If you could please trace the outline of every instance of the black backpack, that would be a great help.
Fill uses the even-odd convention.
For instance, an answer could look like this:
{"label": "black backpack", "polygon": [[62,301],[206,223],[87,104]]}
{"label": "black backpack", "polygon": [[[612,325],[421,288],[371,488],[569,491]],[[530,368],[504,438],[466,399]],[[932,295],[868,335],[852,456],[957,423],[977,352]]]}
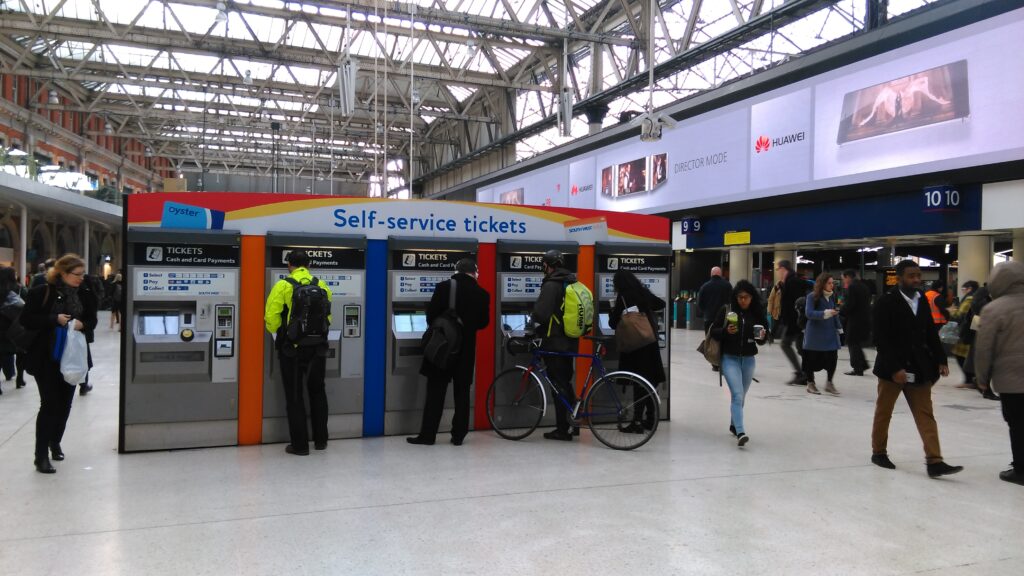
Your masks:
{"label": "black backpack", "polygon": [[461,351],[462,329],[462,323],[455,310],[457,281],[453,278],[450,283],[449,308],[436,318],[425,332],[422,339],[424,358],[436,367],[447,370],[453,358]]}
{"label": "black backpack", "polygon": [[302,347],[309,346],[319,346],[327,343],[329,328],[329,317],[331,310],[331,305],[326,291],[321,287],[317,278],[313,277],[308,284],[303,284],[292,278],[285,279],[293,288],[293,292],[285,334],[287,341],[293,345]]}
{"label": "black backpack", "polygon": [[795,301],[794,306],[797,313],[797,324],[800,330],[804,330],[808,322],[808,319],[806,315],[806,296],[802,296]]}

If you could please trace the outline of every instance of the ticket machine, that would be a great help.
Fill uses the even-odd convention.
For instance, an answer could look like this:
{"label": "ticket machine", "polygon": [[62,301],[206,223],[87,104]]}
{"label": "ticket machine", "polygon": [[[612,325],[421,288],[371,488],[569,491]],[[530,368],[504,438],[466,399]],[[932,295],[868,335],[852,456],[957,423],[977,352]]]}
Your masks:
{"label": "ticket machine", "polygon": [[[670,371],[669,349],[671,302],[669,298],[672,251],[669,244],[599,243],[595,247],[597,262],[597,304],[598,318],[596,331],[604,335],[615,335],[608,321],[616,296],[613,281],[615,273],[620,270],[632,272],[654,294],[666,302],[666,308],[656,315],[658,325],[656,331],[667,378]],[[618,353],[613,342],[608,342],[609,353],[604,362],[607,370],[615,370],[618,366]],[[663,384],[658,390],[663,403],[661,412],[664,418],[668,418],[669,387]]]}
{"label": "ticket machine", "polygon": [[[390,326],[387,342],[384,431],[387,435],[419,433],[426,392],[425,378],[419,374],[423,358],[421,339],[427,328],[426,310],[437,283],[448,280],[455,272],[456,263],[462,258],[475,257],[478,243],[476,239],[403,238],[389,238],[389,267],[387,316]],[[448,393],[442,420],[442,431],[449,430],[454,398]]]}
{"label": "ticket machine", "polygon": [[552,249],[561,250],[566,261],[566,268],[573,271],[577,270],[578,243],[572,242],[538,242],[511,240],[499,240],[497,244],[498,280],[495,306],[496,342],[496,371],[500,372],[512,366],[529,364],[530,354],[510,355],[505,346],[506,333],[512,336],[522,336],[539,295],[543,278],[542,256],[545,252]]}
{"label": "ticket machine", "polygon": [[[332,295],[330,324],[325,377],[328,408],[328,433],[330,438],[358,437],[362,435],[364,344],[363,318],[365,307],[365,261],[366,239],[362,236],[334,236],[269,232],[267,236],[267,252],[265,282],[267,296],[278,281],[288,277],[287,257],[291,251],[304,250],[310,255],[310,273],[327,283]],[[265,337],[262,439],[266,443],[288,441],[289,437],[285,399],[274,335],[267,333]]]}
{"label": "ticket machine", "polygon": [[129,229],[127,236],[128,269],[125,280],[126,302],[123,343],[122,396],[119,448],[122,452],[231,445],[238,444],[238,346],[240,236],[237,232],[153,229]]}

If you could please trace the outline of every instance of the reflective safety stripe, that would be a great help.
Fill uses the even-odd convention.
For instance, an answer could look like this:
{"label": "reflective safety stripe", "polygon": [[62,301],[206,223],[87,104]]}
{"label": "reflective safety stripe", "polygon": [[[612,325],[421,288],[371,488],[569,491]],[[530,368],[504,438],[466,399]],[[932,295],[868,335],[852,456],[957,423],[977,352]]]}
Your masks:
{"label": "reflective safety stripe", "polygon": [[935,324],[940,325],[946,324],[948,322],[934,301],[941,295],[936,291],[932,290],[925,293],[926,299],[930,307],[932,319]]}

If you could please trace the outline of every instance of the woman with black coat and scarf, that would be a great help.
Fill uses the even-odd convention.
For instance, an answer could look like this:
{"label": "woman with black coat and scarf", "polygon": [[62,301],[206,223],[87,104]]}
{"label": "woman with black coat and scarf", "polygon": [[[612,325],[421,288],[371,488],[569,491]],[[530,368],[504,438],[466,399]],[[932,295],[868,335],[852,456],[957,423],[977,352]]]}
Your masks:
{"label": "woman with black coat and scarf", "polygon": [[59,259],[47,273],[46,284],[30,289],[21,317],[21,323],[25,329],[37,332],[28,350],[26,370],[35,377],[39,389],[41,404],[36,423],[35,467],[39,473],[56,473],[49,458],[58,461],[65,459],[61,444],[76,388],[65,381],[60,370],[60,361],[50,357],[58,332],[70,323],[74,329],[90,335],[97,325],[97,309],[95,297],[84,283],[85,263],[78,255],[68,254]]}
{"label": "woman with black coat and scarf", "polygon": [[[616,294],[616,299],[609,316],[609,326],[615,330],[626,309],[634,306],[649,319],[655,335],[659,331],[655,313],[665,309],[665,301],[651,293],[632,272],[620,270],[614,274],[613,283]],[[619,369],[635,373],[646,379],[655,387],[666,380],[664,368],[658,344],[657,340],[632,352],[620,352]],[[636,398],[636,408],[633,415],[633,422],[623,431],[630,432],[643,433],[644,429],[654,428],[653,411],[648,409],[653,401],[646,398]],[[634,393],[646,396],[646,389],[637,385]]]}

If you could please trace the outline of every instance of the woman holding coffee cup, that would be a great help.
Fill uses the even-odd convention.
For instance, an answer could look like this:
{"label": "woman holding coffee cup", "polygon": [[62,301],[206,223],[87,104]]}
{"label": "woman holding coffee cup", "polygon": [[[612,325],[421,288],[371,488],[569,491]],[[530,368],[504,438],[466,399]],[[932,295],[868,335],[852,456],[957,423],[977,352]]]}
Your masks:
{"label": "woman holding coffee cup", "polygon": [[817,277],[812,294],[806,296],[805,311],[807,322],[804,335],[802,368],[807,380],[806,392],[813,394],[820,394],[814,380],[815,371],[825,370],[827,374],[825,392],[836,396],[840,394],[833,382],[838,359],[838,351],[841,346],[840,337],[842,329],[834,294],[834,280],[831,274],[823,273]]}
{"label": "woman holding coffee cup", "polygon": [[749,281],[741,280],[736,285],[732,293],[731,305],[720,308],[710,330],[710,336],[721,342],[722,358],[721,373],[728,384],[731,396],[731,421],[730,430],[735,436],[739,447],[746,445],[750,438],[745,432],[744,417],[745,398],[751,384],[756,363],[754,358],[758,352],[757,346],[764,343],[767,337],[765,314],[757,290]]}

